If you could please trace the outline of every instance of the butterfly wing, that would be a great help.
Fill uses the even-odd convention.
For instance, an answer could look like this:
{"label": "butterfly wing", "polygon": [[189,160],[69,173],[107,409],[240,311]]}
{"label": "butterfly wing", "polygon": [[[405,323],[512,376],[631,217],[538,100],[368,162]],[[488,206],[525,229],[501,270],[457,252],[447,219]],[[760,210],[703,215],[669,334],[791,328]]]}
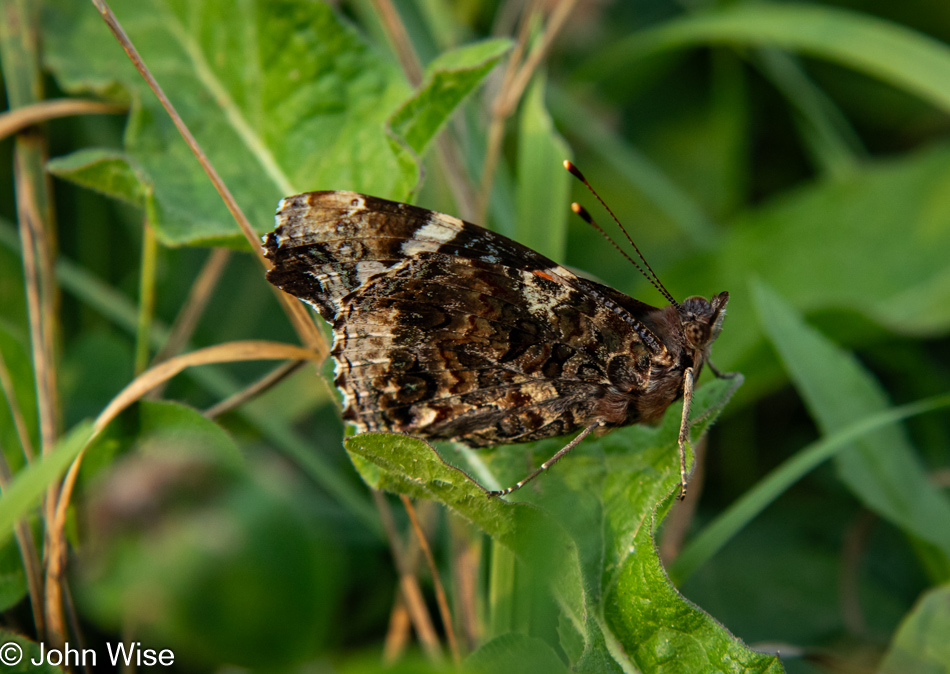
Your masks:
{"label": "butterfly wing", "polygon": [[394,430],[432,438],[454,438],[475,446],[532,440],[564,434],[598,420],[613,426],[636,421],[628,404],[632,394],[648,387],[651,358],[664,355],[665,347],[634,314],[598,292],[599,285],[582,279],[542,255],[507,238],[451,216],[351,192],[315,192],[282,200],[277,216],[278,227],[265,238],[265,255],[275,264],[267,277],[272,283],[312,304],[332,326],[334,336],[335,382],[344,395],[344,417],[362,430]]}

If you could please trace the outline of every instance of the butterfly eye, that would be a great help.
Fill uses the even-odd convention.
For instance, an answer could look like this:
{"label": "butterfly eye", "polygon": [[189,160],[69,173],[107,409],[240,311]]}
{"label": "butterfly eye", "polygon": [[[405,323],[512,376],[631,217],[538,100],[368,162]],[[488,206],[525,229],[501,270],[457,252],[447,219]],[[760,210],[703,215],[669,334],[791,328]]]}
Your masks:
{"label": "butterfly eye", "polygon": [[709,327],[696,322],[691,322],[686,327],[686,336],[691,345],[695,347],[700,347],[705,345],[709,339]]}

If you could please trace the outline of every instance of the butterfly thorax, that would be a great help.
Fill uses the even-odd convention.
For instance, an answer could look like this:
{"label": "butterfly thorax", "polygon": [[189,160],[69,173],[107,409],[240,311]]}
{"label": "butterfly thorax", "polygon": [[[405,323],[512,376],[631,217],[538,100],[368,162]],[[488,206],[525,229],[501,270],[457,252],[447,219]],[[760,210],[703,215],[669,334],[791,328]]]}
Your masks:
{"label": "butterfly thorax", "polygon": [[658,421],[672,402],[679,399],[683,392],[682,382],[685,370],[692,367],[697,378],[709,353],[709,349],[721,330],[728,293],[723,293],[710,299],[694,296],[675,306],[655,308],[640,304],[631,308],[639,321],[650,331],[663,346],[663,351],[649,355],[650,366],[648,375],[634,385],[629,380],[619,387],[613,387],[603,402],[603,412],[607,420],[606,426],[622,426],[634,423]]}

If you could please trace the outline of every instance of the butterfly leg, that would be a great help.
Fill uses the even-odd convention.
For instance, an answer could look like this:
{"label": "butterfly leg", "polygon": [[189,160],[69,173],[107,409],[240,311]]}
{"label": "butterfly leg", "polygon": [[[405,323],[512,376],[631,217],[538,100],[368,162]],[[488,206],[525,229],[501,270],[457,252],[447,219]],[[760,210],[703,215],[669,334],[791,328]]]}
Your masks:
{"label": "butterfly leg", "polygon": [[519,489],[552,466],[559,460],[574,448],[588,435],[597,428],[602,425],[602,422],[598,421],[586,427],[583,431],[564,447],[557,452],[548,460],[522,480],[514,485],[502,490],[492,491],[487,492],[489,498],[507,495]]}
{"label": "butterfly leg", "polygon": [[684,377],[683,409],[678,441],[680,460],[680,468],[681,478],[679,500],[684,500],[686,496],[687,479],[686,468],[686,444],[689,438],[689,433],[690,427],[689,420],[694,384],[693,367],[689,367],[685,370]]}

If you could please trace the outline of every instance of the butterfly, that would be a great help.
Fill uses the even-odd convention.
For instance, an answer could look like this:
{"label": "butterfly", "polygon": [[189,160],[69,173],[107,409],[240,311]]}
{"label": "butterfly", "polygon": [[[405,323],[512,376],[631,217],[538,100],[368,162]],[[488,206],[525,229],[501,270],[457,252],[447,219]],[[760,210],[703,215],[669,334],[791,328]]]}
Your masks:
{"label": "butterfly", "polygon": [[[264,255],[274,265],[267,273],[268,282],[312,305],[333,329],[334,382],[342,394],[343,418],[360,432],[391,431],[431,440],[454,440],[475,448],[532,441],[582,431],[523,481],[488,496],[509,494],[550,467],[591,433],[636,423],[657,421],[676,399],[685,398],[679,439],[682,498],[686,487],[685,444],[688,440],[690,403],[695,382],[722,327],[728,293],[676,302],[651,271],[647,276],[671,303],[659,309],[577,274],[511,239],[446,214],[349,191],[320,191],[286,197],[278,205],[275,230],[263,238]],[[597,228],[586,211],[574,203],[573,209]],[[575,166],[564,164],[583,180]]]}

